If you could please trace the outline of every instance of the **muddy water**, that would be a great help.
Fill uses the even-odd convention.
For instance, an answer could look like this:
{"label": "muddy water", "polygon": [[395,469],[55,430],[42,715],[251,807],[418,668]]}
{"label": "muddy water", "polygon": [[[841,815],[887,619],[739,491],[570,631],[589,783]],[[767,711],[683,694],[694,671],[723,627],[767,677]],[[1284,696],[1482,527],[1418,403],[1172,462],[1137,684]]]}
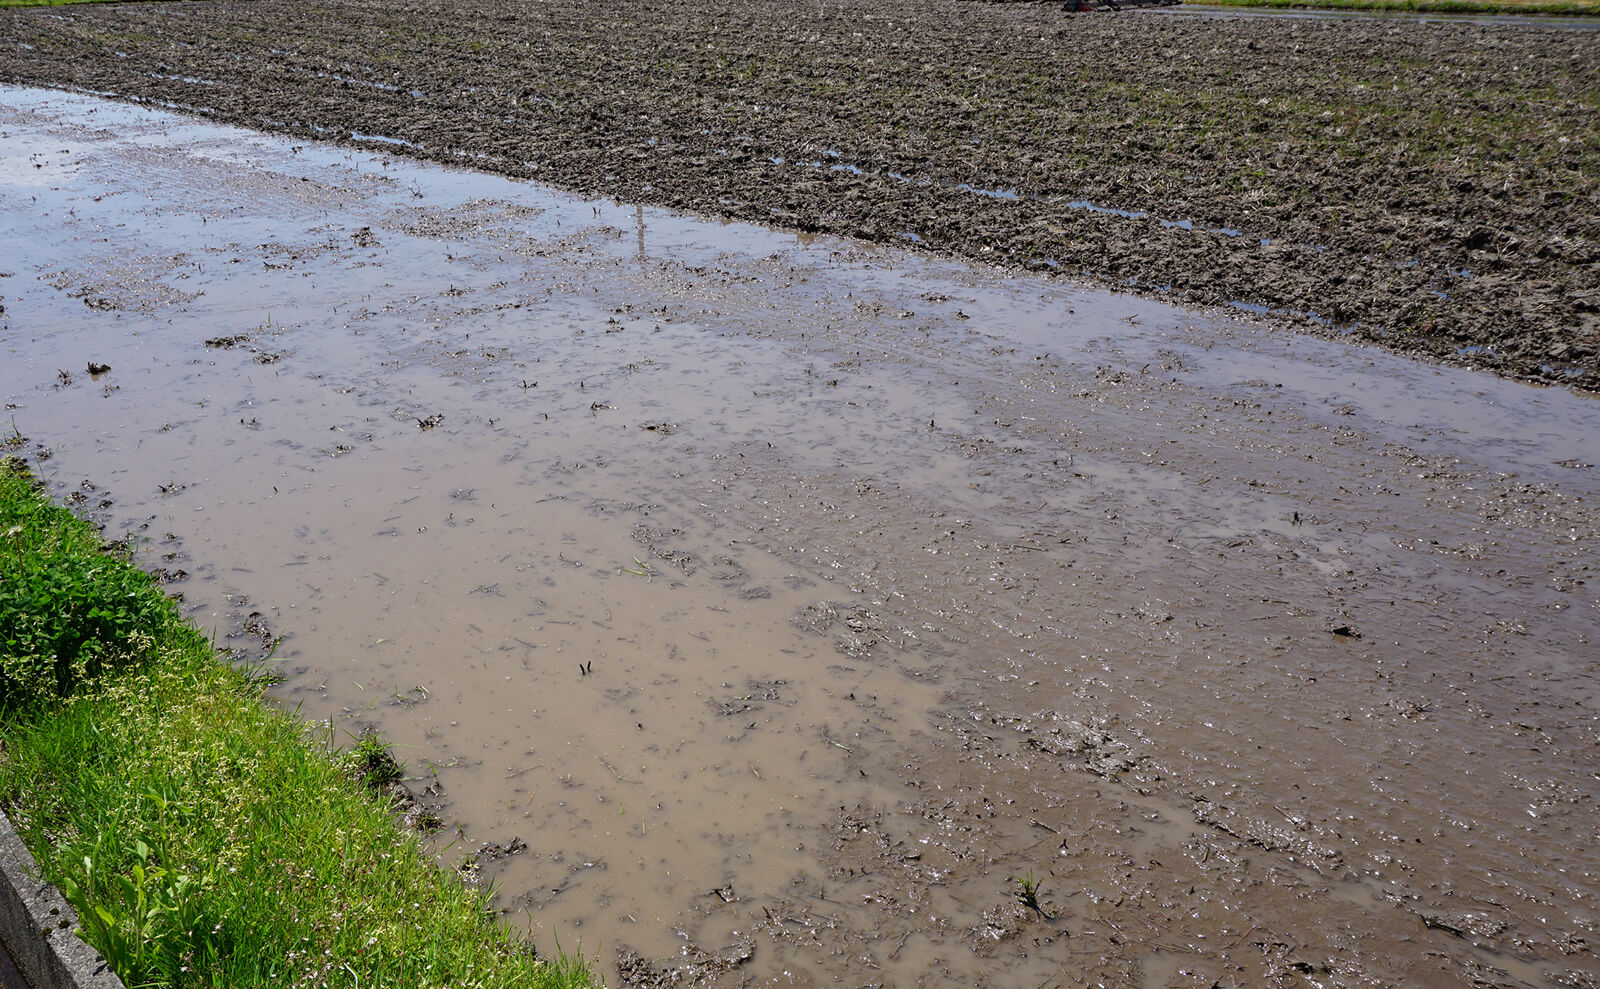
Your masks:
{"label": "muddy water", "polygon": [[[82,97],[7,88],[0,99],[0,327],[7,412],[56,488],[134,537],[221,642],[247,654],[274,638],[284,697],[341,739],[377,724],[410,763],[414,786],[446,821],[440,857],[500,884],[502,907],[540,941],[599,955],[613,983],[991,985],[1577,984],[1595,977],[1596,872],[1594,503],[1600,410],[1591,399],[1288,335],[1261,324],[859,245],[556,195],[537,186],[410,163],[370,150],[301,144]],[[1025,876],[1039,880],[1039,910],[1017,898]]]}

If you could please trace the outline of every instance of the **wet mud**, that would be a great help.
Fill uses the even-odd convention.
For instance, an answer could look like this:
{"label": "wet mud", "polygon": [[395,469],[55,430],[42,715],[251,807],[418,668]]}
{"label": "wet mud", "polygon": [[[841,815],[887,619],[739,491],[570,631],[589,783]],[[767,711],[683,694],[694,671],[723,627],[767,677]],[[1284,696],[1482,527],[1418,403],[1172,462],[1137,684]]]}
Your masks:
{"label": "wet mud", "polygon": [[448,866],[499,886],[499,905],[540,943],[599,956],[612,985],[1590,986],[1597,982],[1596,653],[1600,407],[1585,396],[1285,332],[1246,314],[1199,310],[857,241],[699,219],[361,149],[264,135],[84,96],[6,87],[0,101],[1,192],[0,284],[4,414],[40,473],[130,541],[220,640],[284,674],[278,694],[348,744],[378,726],[407,765],[417,818]]}
{"label": "wet mud", "polygon": [[0,21],[0,81],[58,86],[178,108],[235,123],[542,179],[580,192],[949,252],[1017,269],[1085,276],[1139,295],[1265,311],[1298,328],[1593,390],[1600,388],[1600,33],[1547,23],[1312,17],[1198,17],[1160,10],[1077,17],[1060,4],[987,4],[956,0],[790,3],[773,0],[605,2],[242,0],[10,11]]}

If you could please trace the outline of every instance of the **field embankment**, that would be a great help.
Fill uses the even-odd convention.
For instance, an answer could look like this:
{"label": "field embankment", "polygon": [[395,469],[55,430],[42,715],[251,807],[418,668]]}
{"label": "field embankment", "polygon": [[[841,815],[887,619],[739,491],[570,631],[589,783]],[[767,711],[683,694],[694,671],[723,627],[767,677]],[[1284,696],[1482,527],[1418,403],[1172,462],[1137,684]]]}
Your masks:
{"label": "field embankment", "polygon": [[129,986],[519,986],[549,989],[590,985],[587,967],[575,959],[540,960],[495,918],[484,895],[436,869],[415,837],[398,829],[386,804],[352,780],[352,759],[335,755],[297,717],[262,703],[257,681],[216,660],[210,643],[132,563],[107,555],[93,527],[45,499],[18,461],[7,458],[0,470],[0,800],[49,880],[59,885],[80,914],[84,935]]}

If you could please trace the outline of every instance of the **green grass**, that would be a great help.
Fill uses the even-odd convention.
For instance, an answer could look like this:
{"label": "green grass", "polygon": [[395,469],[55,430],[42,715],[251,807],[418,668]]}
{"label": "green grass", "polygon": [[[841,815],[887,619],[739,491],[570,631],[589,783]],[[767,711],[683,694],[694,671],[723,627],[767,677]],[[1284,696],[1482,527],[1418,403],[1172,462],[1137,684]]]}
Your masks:
{"label": "green grass", "polygon": [[594,984],[586,964],[575,959],[538,960],[492,912],[487,896],[437,868],[415,838],[398,829],[387,806],[351,776],[383,762],[370,738],[342,757],[295,716],[263,702],[258,681],[216,660],[210,643],[137,567],[106,554],[93,527],[46,499],[17,460],[0,463],[0,800],[49,879],[61,887],[80,914],[81,936],[99,949],[129,986],[497,986],[562,987]]}

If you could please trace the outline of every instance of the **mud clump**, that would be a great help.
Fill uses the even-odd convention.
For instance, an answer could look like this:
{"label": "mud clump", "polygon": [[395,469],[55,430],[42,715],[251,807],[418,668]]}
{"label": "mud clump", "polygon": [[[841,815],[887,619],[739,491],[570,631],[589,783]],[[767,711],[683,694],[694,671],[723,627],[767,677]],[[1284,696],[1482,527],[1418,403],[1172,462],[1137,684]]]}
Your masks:
{"label": "mud clump", "polygon": [[908,638],[905,630],[895,629],[880,615],[869,609],[824,601],[813,603],[800,611],[790,621],[798,629],[824,635],[833,633],[835,646],[841,654],[852,658],[861,659],[869,657],[877,645],[884,644],[903,646]]}
{"label": "mud clump", "polygon": [[725,976],[738,970],[755,956],[755,939],[745,934],[720,951],[711,952],[692,944],[683,949],[681,958],[668,961],[655,961],[645,958],[632,948],[620,946],[615,957],[622,985],[631,989],[668,989],[672,987],[695,987],[716,985]]}
{"label": "mud clump", "polygon": [[[169,105],[217,119],[549,181],[575,191],[955,253],[1017,268],[1096,279],[1124,290],[1269,313],[1317,334],[1349,334],[1401,350],[1591,389],[1600,388],[1600,210],[1593,176],[1600,173],[1600,40],[1593,31],[1388,19],[1206,18],[1143,12],[1079,17],[1058,4],[974,4],[956,0],[823,5],[802,12],[782,2],[623,4],[355,0],[331,10],[276,0],[232,0],[196,9],[140,5],[9,12],[0,22],[0,81],[86,90]],[[353,236],[357,247],[377,246],[370,231]]]}

